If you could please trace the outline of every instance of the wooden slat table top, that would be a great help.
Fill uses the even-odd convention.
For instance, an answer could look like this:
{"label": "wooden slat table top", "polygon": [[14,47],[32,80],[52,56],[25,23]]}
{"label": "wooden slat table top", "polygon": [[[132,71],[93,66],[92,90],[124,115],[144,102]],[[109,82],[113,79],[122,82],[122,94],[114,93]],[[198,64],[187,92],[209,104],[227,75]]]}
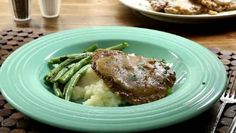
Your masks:
{"label": "wooden slat table top", "polygon": [[[46,19],[41,16],[39,9],[38,0],[32,0],[32,20],[28,23],[17,23],[13,20],[8,0],[0,0],[0,29],[6,29],[5,31],[0,30],[0,44],[1,48],[0,53],[1,56],[0,61],[0,65],[10,53],[23,44],[39,37],[47,33],[60,31],[70,29],[86,27],[103,26],[127,26],[147,28],[169,32],[182,36],[197,42],[202,45],[208,48],[212,47],[216,47],[219,49],[210,49],[215,52],[225,65],[227,70],[236,69],[236,53],[232,51],[236,51],[236,18],[226,21],[223,23],[188,25],[184,24],[175,24],[162,22],[150,19],[141,15],[137,12],[130,9],[124,6],[117,0],[62,0],[61,11],[60,16],[55,19]],[[56,132],[68,132],[68,131],[55,128],[33,121],[16,110],[11,107],[0,94],[0,120],[1,124],[0,128],[0,132],[43,132],[48,130],[52,130]],[[210,109],[210,110],[191,120],[173,126],[172,128],[176,131],[181,131],[185,127],[190,127],[199,131],[203,131],[209,122],[210,118],[214,115],[215,109]],[[234,115],[235,117],[236,105],[233,105],[226,108],[224,115],[221,120],[218,129],[219,132],[224,133],[227,129],[231,121]],[[163,130],[158,130],[158,132],[164,132],[173,131],[168,128],[164,128]],[[201,123],[198,122],[204,120],[207,116],[209,121],[204,121]],[[198,126],[192,126],[197,124],[201,124]],[[11,31],[8,30],[14,29]]]}
{"label": "wooden slat table top", "polygon": [[39,29],[48,32],[54,32],[69,29],[79,28],[83,27],[106,26],[129,26],[142,27],[159,30],[170,32],[179,35],[186,37],[199,43],[207,47],[217,47],[223,49],[236,51],[236,19],[232,20],[232,19],[220,24],[203,24],[196,25],[176,24],[172,24],[158,21],[147,18],[132,10],[124,6],[117,0],[62,0],[60,17],[56,19],[48,19],[42,18],[39,8],[38,0],[32,0],[32,18],[29,24],[20,24],[13,21],[11,12],[8,0],[0,0],[0,29],[8,28],[9,27],[13,28],[18,27],[30,27],[34,29]]}

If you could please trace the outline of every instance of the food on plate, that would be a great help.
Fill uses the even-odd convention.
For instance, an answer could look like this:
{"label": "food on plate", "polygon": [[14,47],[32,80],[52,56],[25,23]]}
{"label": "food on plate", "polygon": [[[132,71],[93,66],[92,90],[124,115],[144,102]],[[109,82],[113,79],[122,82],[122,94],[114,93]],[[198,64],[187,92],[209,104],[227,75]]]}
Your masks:
{"label": "food on plate", "polygon": [[170,68],[164,60],[159,60],[152,58],[147,58],[142,56],[138,56],[134,54],[129,54],[122,51],[124,48],[128,47],[128,43],[123,43],[107,48],[100,48],[96,45],[93,45],[84,50],[83,53],[73,54],[52,58],[47,62],[54,67],[44,78],[45,82],[52,87],[55,95],[69,101],[79,102],[85,105],[98,106],[120,106],[126,104],[136,105],[150,102],[158,100],[168,95],[176,80],[175,73]]}
{"label": "food on plate", "polygon": [[83,105],[98,106],[111,106],[115,107],[121,105],[122,103],[121,98],[116,94],[110,91],[110,88],[106,85],[102,79],[98,77],[94,70],[90,67],[87,71],[86,73],[80,80],[77,84],[78,85],[74,88],[71,99],[75,101],[81,101]]}
{"label": "food on plate", "polygon": [[159,12],[163,12],[173,14],[189,15],[204,14],[208,13],[212,15],[216,14],[223,11],[235,10],[236,8],[236,2],[235,2],[232,0],[147,0],[150,4],[153,10]]}
{"label": "food on plate", "polygon": [[188,0],[149,0],[150,3],[153,9],[154,10],[159,12],[163,12],[175,14],[199,14],[205,12],[206,12],[206,8],[199,4],[194,4],[192,1]]}
{"label": "food on plate", "polygon": [[168,88],[172,87],[175,81],[175,75],[165,63],[159,62],[155,59],[151,58],[146,58],[142,56],[130,55],[125,53],[121,51],[111,50],[98,50],[93,54],[92,63],[92,67],[100,78],[102,78],[109,87],[111,91],[117,94],[126,101],[131,104],[140,104],[149,102],[157,100],[167,96],[168,92]]}

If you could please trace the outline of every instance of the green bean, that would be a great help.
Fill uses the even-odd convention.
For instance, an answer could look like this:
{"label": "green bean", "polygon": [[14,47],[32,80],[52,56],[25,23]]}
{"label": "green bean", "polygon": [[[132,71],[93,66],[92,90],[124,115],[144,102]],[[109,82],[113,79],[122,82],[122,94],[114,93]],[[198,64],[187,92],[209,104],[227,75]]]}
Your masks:
{"label": "green bean", "polygon": [[108,50],[122,50],[127,47],[128,47],[128,43],[126,42],[122,42],[124,43],[119,44],[106,48]]}
{"label": "green bean", "polygon": [[72,54],[67,55],[63,56],[56,57],[52,58],[47,62],[50,64],[58,64],[64,61],[69,58],[80,58],[81,59],[91,55],[93,54],[90,52],[86,52],[86,53]]}
{"label": "green bean", "polygon": [[96,44],[94,44],[90,46],[83,51],[84,52],[94,52],[98,47],[98,45]]}
{"label": "green bean", "polygon": [[66,60],[67,59],[69,58],[66,56],[59,56],[61,57],[56,57],[52,58],[47,62],[50,64],[58,64]]}
{"label": "green bean", "polygon": [[71,97],[73,90],[75,87],[77,83],[80,79],[86,72],[89,67],[91,67],[91,65],[85,65],[85,66],[80,69],[80,70],[75,73],[68,83],[68,85],[66,89],[65,96],[65,100],[68,100],[69,101]]}
{"label": "green bean", "polygon": [[66,66],[74,62],[79,60],[79,58],[72,57],[74,58],[69,58],[64,61],[61,63],[56,67],[49,73],[48,73],[44,79],[48,82],[52,82],[52,81],[58,73],[58,72],[64,68]]}
{"label": "green bean", "polygon": [[58,83],[53,83],[53,90],[55,95],[62,98],[63,96],[63,95],[59,87]]}
{"label": "green bean", "polygon": [[81,60],[77,63],[71,68],[62,76],[58,79],[59,82],[63,84],[64,84],[68,81],[69,81],[70,78],[80,69],[85,65],[89,64],[91,61],[91,56],[89,56]]}
{"label": "green bean", "polygon": [[61,77],[71,68],[76,64],[74,63],[72,64],[68,65],[70,66],[65,67],[59,71],[55,77],[52,81],[54,83],[55,82]]}
{"label": "green bean", "polygon": [[[74,54],[70,54],[68,55],[51,58],[48,63],[51,64],[58,64],[58,66],[52,69],[44,78],[45,82],[47,83],[51,83],[53,86],[53,90],[56,96],[65,98],[65,100],[70,100],[71,95],[76,84],[86,71],[91,65],[91,60],[93,52],[98,48],[98,44],[94,44],[86,48],[83,52],[85,53]],[[127,47],[128,47],[128,42],[124,42],[107,48],[105,49],[110,50],[122,50]],[[61,85],[65,86],[61,92],[60,85]]]}
{"label": "green bean", "polygon": [[64,87],[63,90],[63,95],[64,97],[69,84],[69,82],[67,82]]}

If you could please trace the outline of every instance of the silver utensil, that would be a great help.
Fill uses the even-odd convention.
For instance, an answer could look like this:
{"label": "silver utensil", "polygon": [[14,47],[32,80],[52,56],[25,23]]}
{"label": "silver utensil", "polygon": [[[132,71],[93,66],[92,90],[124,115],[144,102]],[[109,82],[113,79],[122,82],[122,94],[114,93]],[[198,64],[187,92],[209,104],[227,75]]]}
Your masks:
{"label": "silver utensil", "polygon": [[235,116],[229,128],[228,133],[235,133],[236,131],[235,132],[236,126],[236,116]]}
{"label": "silver utensil", "polygon": [[221,106],[220,104],[220,108],[219,110],[214,124],[211,131],[209,132],[214,133],[215,133],[216,129],[222,114],[227,103],[228,104],[236,103],[236,86],[235,88],[236,82],[236,71],[231,71],[230,70],[229,75],[227,83],[228,87],[223,94],[220,99],[222,102]]}

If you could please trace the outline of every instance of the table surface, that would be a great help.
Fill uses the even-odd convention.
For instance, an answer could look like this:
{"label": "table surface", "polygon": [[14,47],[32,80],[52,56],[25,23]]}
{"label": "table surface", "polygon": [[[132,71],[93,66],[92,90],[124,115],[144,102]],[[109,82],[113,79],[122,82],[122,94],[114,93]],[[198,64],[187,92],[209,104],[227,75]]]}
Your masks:
{"label": "table surface", "polygon": [[236,24],[231,20],[225,21],[224,23],[204,24],[187,25],[185,24],[174,24],[162,22],[145,17],[134,11],[124,6],[117,0],[62,0],[60,17],[53,19],[46,19],[41,16],[39,8],[38,0],[32,0],[32,18],[30,22],[25,24],[18,23],[14,22],[10,8],[8,0],[0,0],[0,29],[8,28],[23,27],[30,27],[34,29],[37,29],[48,32],[54,32],[69,29],[79,28],[83,27],[106,26],[127,26],[142,27],[159,30],[165,31],[186,37],[199,43],[207,47],[216,47],[227,50],[236,50]]}
{"label": "table surface", "polygon": [[[128,26],[148,28],[158,30],[164,31],[176,34],[187,38],[197,42],[202,45],[206,47],[217,47],[221,49],[227,50],[236,51],[236,23],[236,19],[233,19],[218,23],[219,22],[208,24],[196,24],[192,25],[184,24],[178,24],[168,23],[150,19],[141,15],[137,12],[130,9],[124,6],[117,0],[62,0],[60,16],[58,18],[50,19],[43,18],[40,13],[38,2],[38,0],[32,0],[32,19],[27,23],[18,23],[14,21],[11,12],[8,0],[0,0],[0,29],[6,29],[10,28],[14,29],[21,28],[31,28],[35,30],[46,32],[55,32],[64,30],[84,27],[105,26]],[[195,130],[199,130],[203,132],[205,128],[198,129],[200,127],[207,127],[210,119],[207,121],[205,121],[204,117],[215,117],[211,110],[214,110],[215,106],[207,112],[200,115],[200,117],[193,118],[193,120],[187,121],[178,125],[172,126],[173,129],[180,131],[185,127],[191,127],[191,131]],[[167,132],[171,130],[166,129],[160,130],[158,131],[162,132]],[[200,123],[199,121],[204,121]]]}

